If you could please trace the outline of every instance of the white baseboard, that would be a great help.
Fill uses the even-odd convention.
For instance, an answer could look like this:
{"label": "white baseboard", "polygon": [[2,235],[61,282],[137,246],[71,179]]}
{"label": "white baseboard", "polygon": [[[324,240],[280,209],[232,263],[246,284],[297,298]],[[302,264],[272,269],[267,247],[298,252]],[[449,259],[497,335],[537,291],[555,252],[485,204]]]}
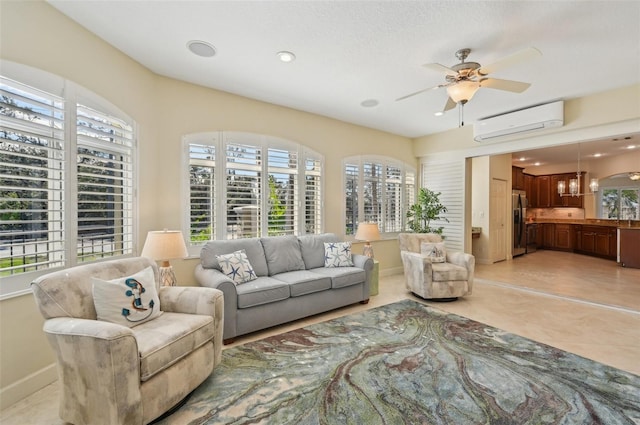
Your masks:
{"label": "white baseboard", "polygon": [[56,363],[53,363],[5,387],[0,389],[0,409],[3,410],[21,400],[50,384],[58,379],[56,367]]}
{"label": "white baseboard", "polygon": [[390,276],[398,274],[403,274],[404,270],[403,267],[396,267],[394,268],[390,268],[384,269],[379,271],[379,276],[383,277]]}

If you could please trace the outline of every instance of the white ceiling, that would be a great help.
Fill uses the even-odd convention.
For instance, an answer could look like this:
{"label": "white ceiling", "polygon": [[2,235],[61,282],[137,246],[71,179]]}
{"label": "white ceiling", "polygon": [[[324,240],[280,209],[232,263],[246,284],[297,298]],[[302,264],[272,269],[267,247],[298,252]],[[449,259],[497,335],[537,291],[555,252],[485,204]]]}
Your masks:
{"label": "white ceiling", "polygon": [[[48,0],[51,5],[155,73],[263,101],[314,113],[408,137],[418,137],[451,129],[459,126],[459,112],[457,108],[440,117],[432,115],[444,107],[447,97],[445,89],[431,91],[397,102],[398,97],[446,82],[443,75],[421,66],[432,61],[448,66],[456,64],[455,52],[462,48],[471,48],[469,59],[485,66],[532,45],[542,52],[542,57],[497,72],[491,77],[529,82],[532,86],[522,94],[482,88],[464,108],[464,120],[467,125],[478,119],[559,99],[567,100],[640,82],[640,1],[331,1],[120,1]],[[190,40],[203,40],[215,46],[217,55],[207,58],[195,56],[185,47]],[[281,63],[275,54],[282,50],[292,51],[298,57],[293,63]],[[360,103],[369,99],[378,100],[378,106],[366,108]]]}

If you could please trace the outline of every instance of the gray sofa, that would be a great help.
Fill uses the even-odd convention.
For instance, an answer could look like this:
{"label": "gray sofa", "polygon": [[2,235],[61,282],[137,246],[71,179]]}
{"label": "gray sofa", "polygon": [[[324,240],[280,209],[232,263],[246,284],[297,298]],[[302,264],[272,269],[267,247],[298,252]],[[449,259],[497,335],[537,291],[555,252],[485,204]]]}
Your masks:
{"label": "gray sofa", "polygon": [[[201,249],[201,261],[195,271],[197,281],[202,286],[220,289],[224,295],[224,329],[223,338],[225,343],[232,342],[235,337],[358,302],[367,303],[369,299],[371,275],[373,267],[372,259],[362,255],[352,255],[353,267],[324,267],[325,261],[324,243],[341,242],[335,234],[326,233],[317,235],[287,236],[210,241]],[[239,250],[244,250],[257,278],[246,283],[236,284],[222,272],[216,256],[231,253]]]}

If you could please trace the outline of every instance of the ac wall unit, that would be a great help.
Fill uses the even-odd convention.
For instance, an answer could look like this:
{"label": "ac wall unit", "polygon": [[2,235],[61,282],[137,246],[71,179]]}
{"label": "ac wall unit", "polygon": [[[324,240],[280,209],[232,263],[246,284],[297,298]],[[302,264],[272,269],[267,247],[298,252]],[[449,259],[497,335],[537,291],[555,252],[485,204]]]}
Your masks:
{"label": "ac wall unit", "polygon": [[474,140],[478,142],[482,142],[505,136],[526,133],[544,129],[561,127],[563,124],[563,101],[558,101],[552,103],[541,105],[495,116],[480,120],[474,123]]}

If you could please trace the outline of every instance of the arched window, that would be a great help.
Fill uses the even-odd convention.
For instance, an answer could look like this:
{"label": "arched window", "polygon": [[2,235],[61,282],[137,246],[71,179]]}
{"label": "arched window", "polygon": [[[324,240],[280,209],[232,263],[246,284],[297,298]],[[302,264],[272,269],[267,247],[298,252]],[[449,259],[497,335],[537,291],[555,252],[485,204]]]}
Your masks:
{"label": "arched window", "polygon": [[322,180],[323,157],[302,145],[279,138],[249,133],[223,131],[184,136],[184,146],[188,172],[185,188],[189,202],[189,214],[185,221],[185,230],[189,235],[190,245],[196,247],[209,240],[220,239],[230,239],[276,235],[319,233],[323,232],[322,205],[323,201]]}
{"label": "arched window", "polygon": [[25,292],[32,278],[23,277],[25,273],[41,274],[51,270],[110,257],[132,255],[134,251],[134,187],[135,123],[128,116],[100,97],[73,83],[39,70],[4,61],[0,78],[0,268],[2,296]]}

